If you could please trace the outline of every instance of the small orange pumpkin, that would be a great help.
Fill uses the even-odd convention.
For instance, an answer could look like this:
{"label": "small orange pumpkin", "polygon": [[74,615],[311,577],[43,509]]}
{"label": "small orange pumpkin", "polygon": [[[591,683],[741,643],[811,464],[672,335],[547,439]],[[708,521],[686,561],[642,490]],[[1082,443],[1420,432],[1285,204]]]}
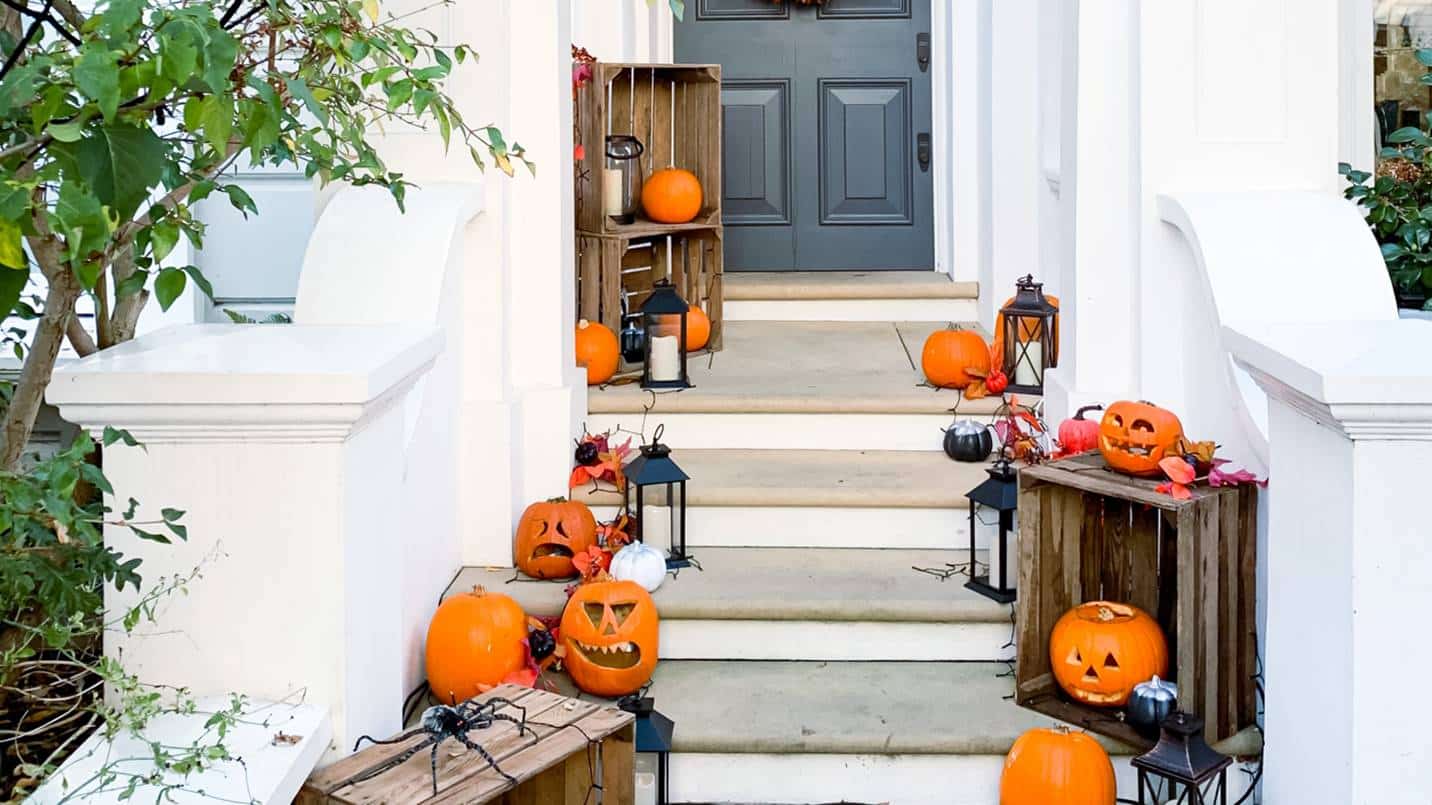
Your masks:
{"label": "small orange pumpkin", "polygon": [[695,351],[705,348],[709,342],[711,330],[711,322],[708,316],[699,308],[693,305],[687,315],[687,322],[686,345],[688,351]]}
{"label": "small orange pumpkin", "polygon": [[659,616],[655,605],[647,591],[633,581],[596,581],[579,586],[566,605],[561,622],[560,633],[566,647],[564,664],[578,688],[590,694],[609,697],[622,696],[639,690],[651,677],[657,664]]}
{"label": "small orange pumpkin", "polygon": [[619,350],[617,338],[611,330],[603,324],[582,319],[576,325],[575,338],[575,353],[577,366],[586,368],[588,385],[599,385],[608,381],[615,373],[619,364]]}
{"label": "small orange pumpkin", "polygon": [[1072,455],[1096,449],[1100,443],[1099,436],[1100,422],[1084,418],[1087,411],[1103,409],[1102,405],[1097,404],[1080,407],[1072,417],[1063,421],[1058,427],[1057,436],[1060,455]]}
{"label": "small orange pumpkin", "polygon": [[1116,471],[1133,476],[1156,477],[1162,474],[1159,463],[1164,457],[1177,455],[1176,448],[1183,438],[1182,425],[1177,416],[1169,411],[1147,402],[1118,401],[1108,407],[1099,425],[1099,449],[1107,464]]}
{"label": "small orange pumpkin", "polygon": [[494,686],[522,666],[525,658],[522,642],[527,636],[526,617],[519,605],[510,597],[475,587],[472,591],[453,594],[441,603],[430,621],[425,647],[426,668],[431,691],[442,703],[452,705],[478,695],[485,686]]}
{"label": "small orange pumpkin", "polygon": [[932,333],[926,340],[922,350],[921,367],[929,383],[940,388],[964,389],[977,379],[966,373],[966,369],[974,369],[982,374],[988,374],[990,367],[990,349],[980,335],[972,330],[943,329]]}
{"label": "small orange pumpkin", "polygon": [[666,168],[653,173],[644,183],[641,196],[642,205],[647,217],[659,223],[680,224],[692,221],[700,212],[703,201],[703,192],[699,179],[690,171],[674,168]]}
{"label": "small orange pumpkin", "polygon": [[532,577],[543,579],[569,578],[578,574],[572,558],[596,544],[596,521],[590,510],[584,503],[563,498],[554,498],[547,501],[532,504],[524,512],[518,524],[514,540],[514,561],[523,572]]}
{"label": "small orange pumpkin", "polygon": [[1086,704],[1108,707],[1123,707],[1137,684],[1167,673],[1168,651],[1166,639],[1157,623],[1145,612],[1130,605],[1104,601],[1094,601],[1082,604],[1066,612],[1056,623],[1051,634],[1049,650],[1051,666],[1055,679],[1069,696]]}
{"label": "small orange pumpkin", "polygon": [[1059,726],[1051,729],[1038,728],[1027,731],[1018,738],[1007,755],[1000,783],[1000,805],[1113,805],[1116,801],[1116,781],[1113,766],[1105,750],[1088,735]]}

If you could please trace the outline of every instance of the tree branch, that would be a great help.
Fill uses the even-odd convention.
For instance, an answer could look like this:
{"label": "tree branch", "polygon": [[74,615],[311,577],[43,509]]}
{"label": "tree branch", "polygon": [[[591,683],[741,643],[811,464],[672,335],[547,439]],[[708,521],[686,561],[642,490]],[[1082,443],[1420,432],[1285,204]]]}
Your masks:
{"label": "tree branch", "polygon": [[53,0],[46,0],[43,10],[40,17],[35,18],[13,50],[0,68],[0,81],[4,78],[13,68],[39,31],[50,10]]}
{"label": "tree branch", "polygon": [[35,139],[26,141],[0,150],[0,161],[33,148],[41,148],[48,144],[52,139],[52,135],[45,134]]}
{"label": "tree branch", "polygon": [[[232,140],[229,144],[224,155],[212,165],[199,173],[197,177],[172,190],[152,205],[150,211],[157,207],[163,208],[167,211],[173,209],[182,202],[199,182],[210,179],[227,168],[240,151],[242,144],[239,140]],[[145,214],[119,227],[115,232],[105,253],[105,263],[111,262],[120,251],[127,248],[139,231],[152,224],[153,218],[148,210]]]}
{"label": "tree branch", "polygon": [[0,454],[0,468],[13,469],[25,451],[40,407],[80,293],[80,288],[74,273],[66,269],[59,241],[52,235],[35,235],[28,238],[32,253],[49,280],[44,315],[39,319],[30,350],[26,356],[20,376],[0,427],[4,440],[3,450]]}
{"label": "tree branch", "polygon": [[98,347],[95,341],[84,327],[78,316],[71,316],[66,329],[66,336],[71,345],[82,358],[98,351]]}
{"label": "tree branch", "polygon": [[38,12],[15,0],[0,0],[0,4],[10,8],[20,14],[38,21],[49,22],[58,34],[75,46],[80,46],[83,42],[61,21],[48,14],[52,3],[47,2],[44,12]]}

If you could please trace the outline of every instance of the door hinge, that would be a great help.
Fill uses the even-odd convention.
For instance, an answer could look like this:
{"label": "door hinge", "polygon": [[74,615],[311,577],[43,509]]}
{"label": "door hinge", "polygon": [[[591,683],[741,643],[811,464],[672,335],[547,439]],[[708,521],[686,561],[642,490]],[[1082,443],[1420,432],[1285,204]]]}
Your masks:
{"label": "door hinge", "polygon": [[929,33],[918,33],[916,39],[916,51],[917,63],[921,72],[927,72],[929,67],[931,58],[931,37]]}

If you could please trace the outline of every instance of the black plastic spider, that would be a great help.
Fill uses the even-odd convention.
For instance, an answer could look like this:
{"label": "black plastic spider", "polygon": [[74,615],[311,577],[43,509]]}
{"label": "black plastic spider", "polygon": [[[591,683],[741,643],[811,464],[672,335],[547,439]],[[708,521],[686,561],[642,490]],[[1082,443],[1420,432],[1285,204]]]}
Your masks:
{"label": "black plastic spider", "polygon": [[[516,779],[502,770],[492,756],[480,745],[468,737],[468,732],[489,728],[497,721],[507,721],[517,725],[520,736],[526,733],[526,709],[506,699],[498,697],[483,701],[469,700],[453,706],[438,705],[427,708],[422,715],[420,726],[388,740],[377,740],[368,735],[360,736],[355,743],[355,753],[364,739],[375,745],[389,745],[405,741],[415,736],[426,733],[426,738],[387,761],[355,778],[353,782],[363,782],[402,764],[418,752],[430,746],[433,794],[438,794],[437,763],[439,745],[445,738],[452,738],[480,755],[492,769],[512,783],[517,783]],[[521,720],[495,710],[501,705],[508,705],[521,712]]]}

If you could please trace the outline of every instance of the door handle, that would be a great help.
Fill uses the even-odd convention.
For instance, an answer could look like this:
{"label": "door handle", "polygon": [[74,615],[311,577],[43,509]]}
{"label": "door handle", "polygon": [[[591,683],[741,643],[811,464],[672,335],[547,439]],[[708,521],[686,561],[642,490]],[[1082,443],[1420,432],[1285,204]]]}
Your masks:
{"label": "door handle", "polygon": [[918,67],[921,72],[927,72],[929,67],[931,58],[931,37],[929,33],[919,33],[916,37],[916,55]]}
{"label": "door handle", "polygon": [[917,159],[922,172],[928,172],[930,164],[931,154],[931,137],[929,133],[921,133],[917,135]]}

